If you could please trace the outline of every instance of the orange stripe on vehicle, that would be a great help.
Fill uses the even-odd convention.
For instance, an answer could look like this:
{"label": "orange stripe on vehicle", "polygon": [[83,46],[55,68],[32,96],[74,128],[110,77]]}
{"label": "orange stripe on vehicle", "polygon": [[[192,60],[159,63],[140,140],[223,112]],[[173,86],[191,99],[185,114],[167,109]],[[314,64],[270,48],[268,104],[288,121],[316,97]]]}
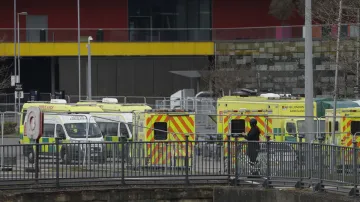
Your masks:
{"label": "orange stripe on vehicle", "polygon": [[186,116],[187,119],[190,123],[193,128],[194,126],[194,121],[192,117],[190,116]]}
{"label": "orange stripe on vehicle", "polygon": [[224,122],[228,122],[228,121],[230,117],[229,116],[231,115],[229,115],[224,118]]}
{"label": "orange stripe on vehicle", "polygon": [[352,141],[351,140],[347,142],[347,145],[348,147],[352,145]]}
{"label": "orange stripe on vehicle", "polygon": [[162,120],[163,115],[158,115],[158,117],[155,122],[160,122],[161,118]]}
{"label": "orange stripe on vehicle", "polygon": [[183,133],[183,132],[177,123],[172,116],[170,119],[173,124],[179,133]]}
{"label": "orange stripe on vehicle", "polygon": [[177,117],[185,129],[186,131],[186,133],[191,133],[192,131],[188,126],[186,122],[185,124],[185,120],[184,122],[183,117]]}
{"label": "orange stripe on vehicle", "polygon": [[151,116],[147,118],[146,121],[146,125],[148,125],[150,123],[152,116]]}

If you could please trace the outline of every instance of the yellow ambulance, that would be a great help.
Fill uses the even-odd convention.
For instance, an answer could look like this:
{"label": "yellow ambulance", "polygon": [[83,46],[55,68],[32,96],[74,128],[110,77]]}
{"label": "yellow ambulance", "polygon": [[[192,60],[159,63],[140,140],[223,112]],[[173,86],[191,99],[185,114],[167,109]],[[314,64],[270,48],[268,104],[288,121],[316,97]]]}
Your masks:
{"label": "yellow ambulance", "polygon": [[[360,145],[360,110],[359,106],[354,108],[341,108],[336,110],[335,134],[335,138],[333,138],[332,133],[333,132],[332,128],[334,123],[333,120],[333,109],[327,109],[325,116],[325,126],[326,136],[325,143],[331,145],[340,146],[334,148],[336,159],[336,164],[339,170],[346,169],[352,169],[353,161],[353,152],[351,147],[355,146],[353,144],[353,140],[356,140],[357,144],[357,149]],[[357,157],[357,163],[360,163],[360,152],[358,152]]]}
{"label": "yellow ambulance", "polygon": [[134,126],[134,131],[133,141],[136,142],[130,150],[131,162],[132,166],[136,168],[143,167],[171,168],[176,167],[184,168],[185,166],[186,148],[185,139],[188,135],[189,145],[188,150],[189,164],[187,165],[191,166],[194,153],[195,127],[195,113],[191,112],[192,111],[159,109],[157,110],[148,110],[144,112],[134,112],[133,120]]}
{"label": "yellow ambulance", "polygon": [[[217,103],[217,112],[218,116],[217,123],[217,132],[226,136],[228,132],[226,126],[233,123],[227,123],[228,118],[230,113],[235,113],[241,109],[244,110],[251,110],[254,116],[252,117],[257,119],[260,130],[262,135],[268,134],[274,141],[289,141],[293,142],[298,140],[296,131],[297,125],[294,126],[291,119],[305,119],[305,103],[303,98],[291,97],[250,97],[226,96],[219,99]],[[247,133],[249,131],[248,122],[251,118],[244,119],[244,116],[230,119],[235,122],[239,122],[239,124],[235,124],[232,130],[241,130]],[[314,103],[314,121],[317,121],[316,114],[316,103]],[[247,112],[247,116],[251,116],[252,113]],[[238,127],[238,129],[235,129],[234,127]]]}

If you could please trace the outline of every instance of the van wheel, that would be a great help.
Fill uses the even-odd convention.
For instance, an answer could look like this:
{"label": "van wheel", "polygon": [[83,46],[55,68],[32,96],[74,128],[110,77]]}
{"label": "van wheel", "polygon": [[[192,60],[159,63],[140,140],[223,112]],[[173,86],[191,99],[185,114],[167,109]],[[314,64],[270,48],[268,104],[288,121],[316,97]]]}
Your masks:
{"label": "van wheel", "polygon": [[61,158],[63,163],[66,164],[71,164],[72,159],[71,161],[71,156],[64,148],[61,152]]}
{"label": "van wheel", "polygon": [[35,163],[35,153],[33,149],[32,149],[30,150],[29,150],[27,155],[28,159],[28,162],[32,164]]}

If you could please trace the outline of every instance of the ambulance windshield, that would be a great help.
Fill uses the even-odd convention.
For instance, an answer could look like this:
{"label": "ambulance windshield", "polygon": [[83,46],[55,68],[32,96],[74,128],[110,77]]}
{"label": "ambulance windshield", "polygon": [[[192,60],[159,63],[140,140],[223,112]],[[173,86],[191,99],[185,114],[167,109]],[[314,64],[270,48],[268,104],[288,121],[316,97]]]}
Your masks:
{"label": "ambulance windshield", "polygon": [[[86,135],[87,123],[68,123],[64,124],[66,130],[69,136],[73,138],[86,138]],[[93,138],[102,137],[102,134],[100,129],[96,123],[90,123],[89,128],[88,138]]]}
{"label": "ambulance windshield", "polygon": [[[325,132],[325,120],[320,120],[320,121],[315,120],[314,123],[314,130],[313,132]],[[305,121],[306,120],[298,120],[297,122],[298,132],[301,133],[306,133],[307,131],[307,127]],[[320,122],[320,130],[318,131],[319,122]]]}
{"label": "ambulance windshield", "polygon": [[116,122],[97,122],[99,127],[100,128],[103,135],[106,136],[117,136],[118,130],[118,123]]}

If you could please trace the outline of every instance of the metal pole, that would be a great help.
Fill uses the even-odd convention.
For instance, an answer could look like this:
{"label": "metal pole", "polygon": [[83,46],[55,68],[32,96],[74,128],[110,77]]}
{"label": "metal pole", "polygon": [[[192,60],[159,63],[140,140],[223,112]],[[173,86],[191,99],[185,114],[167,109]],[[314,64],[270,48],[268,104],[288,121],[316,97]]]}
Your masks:
{"label": "metal pole", "polygon": [[79,88],[79,102],[81,99],[81,62],[80,49],[81,51],[80,44],[80,0],[77,0],[77,16],[78,26],[77,24],[78,28],[78,79],[79,77],[78,81],[79,83],[78,82]]}
{"label": "metal pole", "polygon": [[[16,22],[17,13],[16,6],[17,5],[16,0],[14,0],[14,68],[15,84],[17,81],[16,77],[17,73],[17,52],[16,48],[17,50],[16,43],[17,43],[16,30],[17,29]],[[14,111],[18,111],[16,109],[17,107],[15,95],[15,91],[14,94]]]}
{"label": "metal pole", "polygon": [[17,43],[18,47],[17,57],[18,65],[18,69],[19,81],[18,81],[20,84],[20,20],[19,20],[20,18],[20,14],[18,12],[17,17],[17,35],[18,45]]}
{"label": "metal pole", "polygon": [[2,147],[1,152],[1,168],[4,168],[4,113],[2,113],[1,116],[1,149]]}
{"label": "metal pole", "polygon": [[91,81],[91,46],[90,42],[92,39],[91,35],[88,40],[87,48],[88,50],[88,57],[87,74],[87,90],[88,100],[91,100],[92,99],[91,90],[92,92]]}
{"label": "metal pole", "polygon": [[[20,19],[19,21],[20,17],[20,13],[18,13],[17,16],[17,35],[18,47],[17,54],[18,66],[18,70],[19,80],[16,82],[14,83],[20,83],[20,67],[21,69],[20,62]],[[18,109],[20,113],[20,97],[18,93]]]}
{"label": "metal pole", "polygon": [[340,41],[340,37],[342,13],[342,0],[340,0],[339,5],[339,10],[337,30],[337,34],[336,53],[336,60],[335,75],[334,94],[334,98],[333,115],[332,134],[332,144],[336,145],[335,144],[335,139],[336,141],[335,134],[336,116],[336,106],[337,102],[338,84],[338,78],[339,60],[339,55]]}
{"label": "metal pole", "polygon": [[314,122],[313,118],[312,118],[314,114],[313,109],[313,63],[313,52],[312,47],[313,49],[312,32],[312,15],[311,0],[306,0],[305,3],[305,116],[306,116],[305,120],[307,127],[307,133],[306,139],[305,137],[306,142],[310,142],[315,139],[314,135],[311,133],[314,133]]}
{"label": "metal pole", "polygon": [[[360,42],[359,44],[360,30],[360,9],[357,9],[357,24],[358,28],[357,39],[357,46],[356,61],[357,59],[356,66],[356,85],[358,89],[359,86],[359,50]],[[356,98],[359,99],[359,92],[356,94]],[[359,89],[357,90],[359,91]]]}

